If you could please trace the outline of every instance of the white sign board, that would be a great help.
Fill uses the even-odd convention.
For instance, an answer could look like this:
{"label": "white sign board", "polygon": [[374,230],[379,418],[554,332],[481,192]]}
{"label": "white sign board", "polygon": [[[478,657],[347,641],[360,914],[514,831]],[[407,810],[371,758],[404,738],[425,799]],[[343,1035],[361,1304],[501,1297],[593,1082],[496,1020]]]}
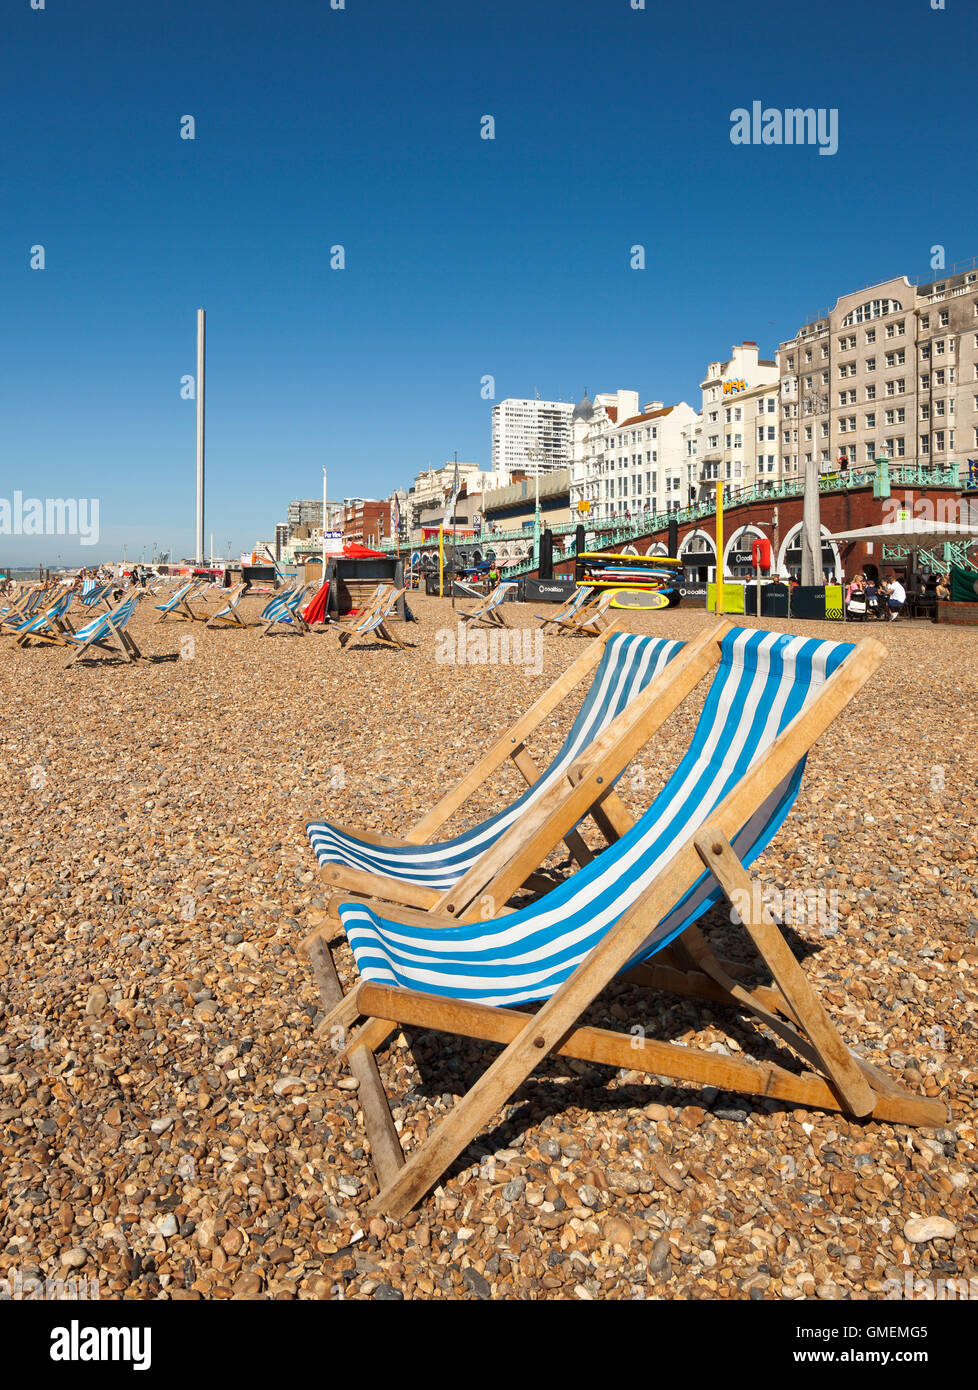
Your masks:
{"label": "white sign board", "polygon": [[336,531],[328,531],[324,533],[324,551],[326,555],[331,555],[342,554],[343,548],[343,537],[342,532]]}

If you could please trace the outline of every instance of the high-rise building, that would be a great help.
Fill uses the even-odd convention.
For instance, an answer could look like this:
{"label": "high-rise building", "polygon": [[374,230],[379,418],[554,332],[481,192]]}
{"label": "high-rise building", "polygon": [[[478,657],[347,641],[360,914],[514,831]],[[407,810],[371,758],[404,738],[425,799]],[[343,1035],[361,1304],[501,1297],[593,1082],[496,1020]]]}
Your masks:
{"label": "high-rise building", "polygon": [[508,398],[496,404],[492,411],[492,470],[496,473],[545,473],[571,465],[573,405],[563,402]]}
{"label": "high-rise building", "polygon": [[323,503],[321,499],[304,499],[291,501],[288,506],[287,518],[290,529],[300,525],[322,528],[323,522]]}

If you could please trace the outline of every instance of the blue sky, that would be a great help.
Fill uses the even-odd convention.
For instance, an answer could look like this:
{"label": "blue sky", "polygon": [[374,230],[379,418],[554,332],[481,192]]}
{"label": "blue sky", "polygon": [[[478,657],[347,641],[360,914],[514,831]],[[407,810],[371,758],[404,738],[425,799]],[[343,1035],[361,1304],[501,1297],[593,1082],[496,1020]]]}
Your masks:
{"label": "blue sky", "polygon": [[[828,0],[802,13],[773,0],[742,4],[614,0],[460,0],[257,3],[253,0],[171,0],[157,7],[120,0],[7,0],[0,25],[0,285],[0,495],[99,497],[101,544],[81,549],[70,537],[0,538],[0,564],[72,562],[162,546],[189,553],[194,517],[194,404],[180,398],[180,377],[195,370],[195,309],[208,309],[207,522],[217,549],[237,551],[272,531],[293,496],[319,496],[325,463],[332,497],[383,494],[452,455],[490,464],[490,403],[479,395],[483,375],[494,375],[496,394],[561,398],[630,386],[646,399],[697,403],[704,366],[743,338],[757,339],[764,355],[841,294],[898,273],[930,279],[930,246],[943,244],[949,264],[978,254],[974,192],[973,54],[978,22],[974,1]],[[839,151],[730,144],[730,112],[752,104],[839,108]],[[646,270],[629,268],[629,247],[645,246]],[[331,245],[345,247],[346,269],[329,269]],[[29,249],[44,245],[46,269],[30,270]],[[195,116],[196,139],[180,139],[182,115]],[[495,117],[495,140],[479,138],[483,115]]]}

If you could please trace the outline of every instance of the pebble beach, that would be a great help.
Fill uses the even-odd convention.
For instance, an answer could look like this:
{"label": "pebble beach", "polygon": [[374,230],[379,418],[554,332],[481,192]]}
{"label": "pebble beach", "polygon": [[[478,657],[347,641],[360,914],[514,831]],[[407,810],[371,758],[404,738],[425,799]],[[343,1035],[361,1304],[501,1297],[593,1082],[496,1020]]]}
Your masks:
{"label": "pebble beach", "polygon": [[[367,643],[342,653],[332,633],[271,635],[157,621],[147,600],[130,628],[148,662],[64,666],[63,650],[1,644],[0,813],[0,1276],[97,1282],[100,1299],[891,1299],[953,1278],[978,1291],[975,1104],[978,1059],[978,629],[912,624],[803,624],[804,636],[882,640],[889,657],[810,755],[799,801],[753,871],[773,897],[798,889],[831,906],[823,920],[787,923],[786,936],[845,1040],[912,1090],[947,1103],[948,1125],[935,1130],[869,1123],[580,1063],[548,1059],[412,1214],[396,1222],[365,1213],[376,1188],[351,1075],[315,1028],[323,1009],[300,942],[323,918],[327,895],[303,827],[318,818],[394,835],[416,822],[585,647],[582,638],[543,636],[541,669],[438,661],[439,634],[456,626],[450,601],[414,595],[402,653]],[[409,1153],[497,1054],[479,1042],[403,1032],[377,1057],[404,1147]],[[770,1039],[724,1007],[614,984],[583,1021],[734,1054],[784,1060]],[[682,756],[705,692],[702,688],[669,721],[620,782],[622,799],[639,814]],[[687,641],[716,620],[700,609],[626,615],[626,628]],[[461,830],[507,803],[522,785],[509,768],[471,799],[446,830]],[[743,929],[718,912],[703,924],[719,955],[752,963]],[[538,766],[558,750],[582,691],[532,743]],[[506,605],[511,626],[537,629],[532,606]],[[348,947],[335,953],[345,988],[357,979]],[[265,599],[247,597],[240,611],[255,622]],[[733,620],[793,632],[790,622]]]}

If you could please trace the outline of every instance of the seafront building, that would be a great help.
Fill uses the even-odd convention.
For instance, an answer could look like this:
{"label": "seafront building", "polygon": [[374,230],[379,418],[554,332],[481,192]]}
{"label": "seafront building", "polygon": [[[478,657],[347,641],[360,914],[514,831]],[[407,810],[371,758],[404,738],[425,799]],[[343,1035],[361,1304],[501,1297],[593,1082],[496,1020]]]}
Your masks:
{"label": "seafront building", "polygon": [[574,408],[574,438],[570,476],[570,508],[573,513],[592,518],[629,517],[645,510],[652,512],[672,510],[687,503],[690,472],[695,465],[696,441],[694,427],[699,417],[695,409],[683,401],[670,407],[654,400],[640,407],[636,391],[620,389],[613,393],[599,393],[592,402],[587,396]]}
{"label": "seafront building", "polygon": [[566,402],[508,398],[496,404],[492,410],[492,472],[498,474],[548,472],[570,466],[573,440],[573,406]]}
{"label": "seafront building", "polygon": [[702,396],[697,454],[700,468],[691,471],[689,501],[706,501],[715,491],[718,479],[722,479],[727,492],[755,484],[776,483],[782,477],[779,418],[779,369],[775,360],[760,359],[757,342],[746,340],[732,347],[729,358],[710,362],[700,385]]}
{"label": "seafront building", "polygon": [[967,477],[968,457],[978,449],[978,269],[970,269],[915,287],[905,275],[842,296],[831,310],[809,321],[780,348],[781,437],[786,475],[803,474],[806,461],[813,452],[823,471],[870,465],[883,452],[892,460],[957,469],[962,481]]}
{"label": "seafront building", "polygon": [[[470,461],[457,463],[460,488],[450,523],[476,533],[491,516],[495,529],[532,529],[538,475],[543,520],[623,521],[711,502],[720,481],[729,496],[747,488],[763,493],[801,482],[807,463],[816,461],[822,473],[863,472],[879,458],[955,473],[966,486],[970,459],[978,455],[978,260],[917,287],[905,275],[841,296],[832,309],[810,319],[769,358],[762,358],[756,340],[741,340],[726,357],[709,362],[700,385],[700,407],[641,400],[637,391],[625,389],[585,397],[578,403],[509,398],[492,406],[492,468]],[[327,504],[327,528],[370,545],[396,536],[399,544],[421,545],[440,524],[453,491],[456,463],[448,460],[441,468],[428,468],[382,500],[358,498]],[[288,521],[276,527],[274,549],[281,561],[322,540],[322,501],[298,498],[288,505]]]}

